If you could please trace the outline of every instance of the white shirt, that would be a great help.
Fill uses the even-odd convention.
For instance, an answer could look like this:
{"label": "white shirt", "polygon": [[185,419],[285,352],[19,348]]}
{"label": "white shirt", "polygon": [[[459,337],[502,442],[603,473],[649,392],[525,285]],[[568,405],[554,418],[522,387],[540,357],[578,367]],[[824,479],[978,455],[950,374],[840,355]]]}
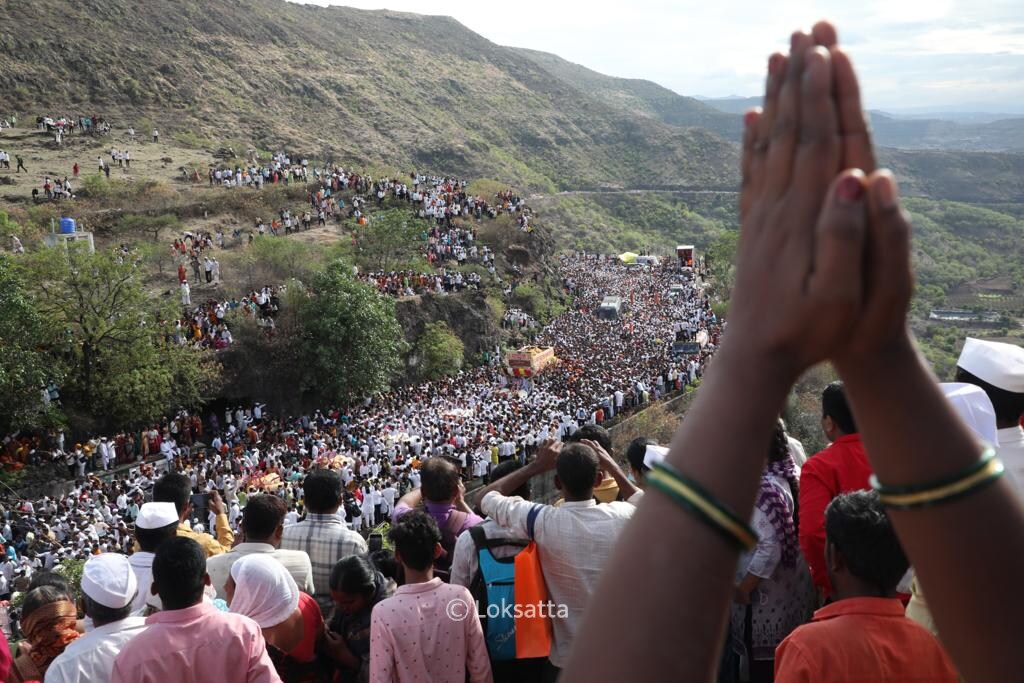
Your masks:
{"label": "white shirt", "polygon": [[998,430],[997,435],[999,444],[997,449],[999,457],[1004,463],[1007,474],[1023,499],[1024,497],[1024,428],[1018,426]]}
{"label": "white shirt", "polygon": [[139,617],[131,616],[125,619],[95,628],[69,644],[61,654],[52,661],[45,675],[45,683],[89,683],[110,681],[114,660],[126,643],[146,629],[146,619]]}
{"label": "white shirt", "polygon": [[155,553],[139,551],[129,556],[129,562],[137,578],[138,592],[132,604],[132,614],[139,614],[148,604],[158,608],[162,607],[159,596],[151,594],[151,587],[153,579],[152,572],[152,566]]}
{"label": "white shirt", "polygon": [[[559,507],[537,504],[518,497],[506,497],[493,490],[482,499],[481,508],[484,513],[503,527],[522,537],[528,537],[527,517],[535,504],[542,509],[535,519],[534,533],[544,577],[553,603],[557,606],[553,620],[553,641],[549,659],[555,667],[565,667],[574,635],[582,620],[584,611],[595,590],[599,577],[614,549],[619,535],[632,515],[643,494],[639,491],[627,502],[597,504],[593,499],[580,502],[565,502]],[[563,610],[568,613],[566,618],[557,618]]]}

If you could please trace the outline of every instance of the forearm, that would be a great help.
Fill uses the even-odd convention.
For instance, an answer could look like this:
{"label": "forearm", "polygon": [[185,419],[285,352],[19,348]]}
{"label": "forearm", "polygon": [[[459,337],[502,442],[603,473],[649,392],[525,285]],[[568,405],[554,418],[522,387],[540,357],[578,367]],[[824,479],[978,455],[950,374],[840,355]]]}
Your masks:
{"label": "forearm", "polygon": [[413,489],[400,498],[396,504],[396,508],[399,506],[404,505],[410,508],[415,508],[422,502],[422,494],[421,489],[418,487]]}
{"label": "forearm", "polygon": [[[659,491],[651,490],[638,507],[633,521],[621,536],[596,593],[608,598],[594,602],[578,636],[579,642],[566,673],[566,681],[613,680],[709,680],[713,675],[724,634],[726,609],[734,588],[733,578],[738,551],[696,516],[685,511]],[[774,373],[771,362],[726,344],[716,360],[673,442],[668,461],[744,519],[749,516],[768,447],[771,430],[793,378]],[[625,613],[643,614],[647,628],[621,630],[615,626]],[[650,633],[677,645],[669,649],[650,649]],[[626,585],[658,585],[658,591],[621,591]],[[630,653],[649,653],[639,660]]]}
{"label": "forearm", "polygon": [[[1024,513],[1006,479],[956,501],[914,510],[890,510],[890,516],[923,587],[942,638],[966,678],[973,680],[1005,680],[1014,665],[1019,629],[1016,616],[1024,606],[1024,598],[1005,587],[1015,585],[1024,571]],[[840,368],[870,461],[880,481],[889,486],[926,483],[957,474],[978,460],[981,450],[976,438],[956,415],[909,340],[906,345],[867,367]],[[988,634],[984,640],[977,638],[978,633]],[[981,581],[978,567],[984,567]]]}

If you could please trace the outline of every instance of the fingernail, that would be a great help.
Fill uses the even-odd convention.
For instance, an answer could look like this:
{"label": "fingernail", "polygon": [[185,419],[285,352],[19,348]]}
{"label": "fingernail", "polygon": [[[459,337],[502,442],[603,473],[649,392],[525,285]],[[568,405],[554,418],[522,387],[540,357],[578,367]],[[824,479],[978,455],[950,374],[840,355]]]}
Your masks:
{"label": "fingernail", "polygon": [[875,184],[877,188],[877,198],[882,209],[886,210],[890,210],[896,207],[897,203],[897,191],[894,178],[887,174],[880,176]]}
{"label": "fingernail", "polygon": [[744,124],[747,128],[753,123],[757,116],[757,112],[753,110],[746,112],[744,116]]}
{"label": "fingernail", "polygon": [[836,191],[839,198],[844,201],[850,203],[858,202],[862,199],[864,192],[863,184],[859,178],[852,175],[848,175],[839,182]]}
{"label": "fingernail", "polygon": [[781,55],[777,54],[773,54],[770,58],[768,68],[770,76],[774,76],[778,74],[780,67],[782,59]]}

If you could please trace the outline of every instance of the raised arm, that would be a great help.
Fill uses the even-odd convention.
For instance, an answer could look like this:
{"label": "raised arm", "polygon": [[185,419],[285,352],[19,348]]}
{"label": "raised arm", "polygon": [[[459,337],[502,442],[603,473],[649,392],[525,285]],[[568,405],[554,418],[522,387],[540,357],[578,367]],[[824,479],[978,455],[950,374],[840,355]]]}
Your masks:
{"label": "raised arm", "polygon": [[[736,284],[729,314],[730,329],[670,449],[667,462],[743,520],[749,518],[770,435],[788,391],[801,371],[827,357],[849,334],[861,304],[860,259],[865,229],[864,176],[860,171],[840,172],[841,146],[829,50],[815,47],[809,34],[793,34],[790,56],[772,55],[763,111],[747,113],[742,167],[741,230]],[[718,661],[738,550],[710,525],[655,487],[649,487],[605,572],[579,634],[564,678],[568,683],[598,680],[710,681]],[[621,629],[622,614],[634,614],[640,627]],[[622,591],[623,586],[645,587],[635,591]],[[653,644],[671,642],[671,649]]]}
{"label": "raised arm", "polygon": [[[853,344],[836,361],[878,482],[887,487],[914,487],[957,477],[981,459],[982,446],[949,405],[906,329],[905,313],[909,300],[909,225],[899,206],[894,181],[884,175],[873,180],[870,196],[872,238],[880,252],[874,276],[874,293]],[[913,510],[889,509],[889,514],[924,591],[944,645],[967,680],[1012,680],[1019,677],[1020,612],[1024,609],[1024,599],[1013,588],[1024,574],[1024,512],[1009,482],[1005,479],[957,499]]]}

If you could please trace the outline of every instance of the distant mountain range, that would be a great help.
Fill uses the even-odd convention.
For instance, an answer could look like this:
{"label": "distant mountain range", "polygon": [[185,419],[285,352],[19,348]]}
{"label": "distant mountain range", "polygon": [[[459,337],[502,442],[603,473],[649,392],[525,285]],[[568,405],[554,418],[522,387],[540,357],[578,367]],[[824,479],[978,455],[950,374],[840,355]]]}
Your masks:
{"label": "distant mountain range", "polygon": [[[979,112],[918,110],[910,109],[894,113],[874,110],[869,112],[876,141],[879,145],[901,149],[1001,152],[1024,152],[1024,115],[1002,114]],[[724,113],[739,115],[761,103],[761,97],[728,97],[724,98],[700,98],[701,102]]]}

